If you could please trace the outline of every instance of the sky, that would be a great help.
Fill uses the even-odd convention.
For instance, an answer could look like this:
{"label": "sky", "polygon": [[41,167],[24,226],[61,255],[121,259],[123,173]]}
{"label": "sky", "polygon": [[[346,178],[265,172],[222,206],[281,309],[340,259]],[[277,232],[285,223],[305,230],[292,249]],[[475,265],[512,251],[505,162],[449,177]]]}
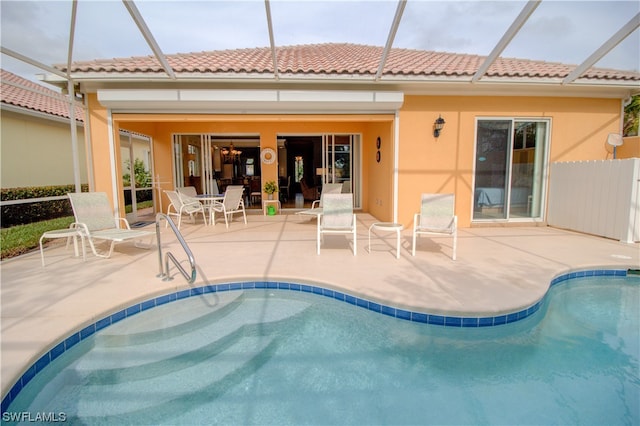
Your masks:
{"label": "sky", "polygon": [[[135,4],[164,54],[270,46],[265,3],[260,0],[206,1],[135,0]],[[500,56],[579,65],[640,12],[640,0],[623,1],[597,0],[575,1],[543,0]],[[510,0],[495,1],[483,0],[466,1],[448,0],[408,0],[392,47],[428,50],[465,54],[488,55],[526,5],[526,1]],[[269,3],[276,46],[338,42],[385,46],[398,4],[398,1],[343,1],[271,0]],[[67,63],[72,1],[0,0],[0,38],[1,46],[48,65]],[[78,0],[72,60],[88,60],[149,55],[153,54],[121,0]],[[640,28],[635,31],[597,63],[598,67],[640,71]],[[44,71],[2,54],[1,63],[2,68],[33,80]]]}

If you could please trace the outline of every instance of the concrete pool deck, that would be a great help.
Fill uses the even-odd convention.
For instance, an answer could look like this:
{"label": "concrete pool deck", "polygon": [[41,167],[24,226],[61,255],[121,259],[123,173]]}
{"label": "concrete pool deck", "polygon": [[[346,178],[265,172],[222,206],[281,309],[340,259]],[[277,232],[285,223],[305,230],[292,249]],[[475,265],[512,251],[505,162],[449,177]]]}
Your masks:
{"label": "concrete pool deck", "polygon": [[[197,281],[190,286],[172,267],[173,281],[164,281],[157,277],[159,266],[157,249],[145,250],[128,243],[118,244],[111,259],[96,258],[88,250],[86,262],[74,257],[72,248],[66,249],[63,240],[54,240],[45,253],[47,266],[42,268],[38,251],[1,263],[1,368],[3,397],[18,378],[44,353],[68,335],[116,311],[152,297],[182,289],[210,284],[244,281],[282,281],[316,285],[408,310],[460,316],[492,316],[518,311],[530,306],[543,297],[554,277],[574,270],[608,268],[624,269],[640,267],[640,245],[623,243],[609,239],[541,226],[459,228],[457,260],[451,261],[451,237],[420,238],[415,258],[411,256],[411,228],[402,231],[400,259],[395,259],[396,233],[373,231],[370,248],[368,244],[368,228],[377,220],[369,214],[358,214],[358,254],[353,256],[350,236],[338,235],[325,237],[320,256],[316,255],[316,219],[292,214],[272,216],[249,214],[247,226],[237,219],[227,228],[219,221],[216,226],[184,223],[181,230],[197,261]],[[162,253],[172,252],[179,260],[187,259],[172,233],[162,225]]]}

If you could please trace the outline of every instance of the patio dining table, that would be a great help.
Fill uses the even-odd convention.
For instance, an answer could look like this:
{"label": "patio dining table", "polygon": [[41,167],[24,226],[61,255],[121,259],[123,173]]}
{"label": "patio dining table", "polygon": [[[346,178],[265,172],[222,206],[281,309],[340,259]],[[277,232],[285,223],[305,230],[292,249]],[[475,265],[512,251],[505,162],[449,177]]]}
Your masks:
{"label": "patio dining table", "polygon": [[200,194],[195,197],[195,198],[202,202],[206,208],[208,208],[216,202],[223,202],[224,198],[224,194]]}
{"label": "patio dining table", "polygon": [[207,202],[218,201],[222,201],[224,198],[224,194],[200,194],[195,197],[199,200]]}

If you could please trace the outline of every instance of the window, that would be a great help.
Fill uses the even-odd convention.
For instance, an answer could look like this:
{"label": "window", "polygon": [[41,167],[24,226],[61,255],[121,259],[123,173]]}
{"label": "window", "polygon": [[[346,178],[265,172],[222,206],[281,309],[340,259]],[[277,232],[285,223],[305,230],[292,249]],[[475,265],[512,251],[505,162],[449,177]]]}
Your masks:
{"label": "window", "polygon": [[476,129],[476,151],[474,185],[474,220],[491,220],[500,219],[504,220],[528,218],[533,219],[541,218],[543,213],[542,205],[544,184],[543,180],[547,147],[548,143],[549,120],[495,119],[478,119]]}
{"label": "window", "polygon": [[298,183],[301,181],[304,175],[304,164],[303,159],[300,155],[295,157],[294,170],[295,182]]}

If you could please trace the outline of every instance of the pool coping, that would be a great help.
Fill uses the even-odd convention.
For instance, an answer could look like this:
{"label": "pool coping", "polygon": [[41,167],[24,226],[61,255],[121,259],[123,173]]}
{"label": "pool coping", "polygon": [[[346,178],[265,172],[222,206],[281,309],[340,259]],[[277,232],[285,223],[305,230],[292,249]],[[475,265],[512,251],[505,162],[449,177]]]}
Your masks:
{"label": "pool coping", "polygon": [[155,307],[190,297],[219,292],[258,289],[273,289],[304,292],[330,298],[381,314],[408,321],[446,327],[466,328],[476,328],[498,326],[516,322],[524,319],[538,311],[549,293],[550,289],[559,284],[572,279],[588,277],[627,277],[629,269],[588,269],[560,274],[552,279],[547,290],[541,299],[528,307],[512,313],[483,317],[451,316],[414,311],[394,307],[343,292],[315,285],[276,281],[246,281],[218,284],[212,284],[171,292],[142,301],[108,315],[89,325],[83,327],[60,341],[42,355],[26,370],[3,397],[1,405],[1,412],[3,415],[25,386],[39,373],[57,358],[77,344],[99,331],[124,319]]}

